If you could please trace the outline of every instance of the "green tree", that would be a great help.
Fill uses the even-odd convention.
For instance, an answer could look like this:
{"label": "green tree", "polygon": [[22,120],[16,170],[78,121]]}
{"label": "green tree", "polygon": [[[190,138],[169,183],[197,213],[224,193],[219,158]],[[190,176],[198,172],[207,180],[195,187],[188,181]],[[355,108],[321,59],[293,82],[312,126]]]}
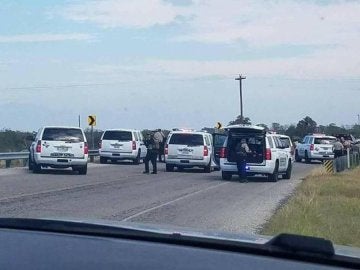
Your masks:
{"label": "green tree", "polygon": [[303,137],[307,134],[316,132],[317,126],[317,124],[311,117],[307,116],[305,118],[299,121],[296,127],[297,134],[299,137]]}
{"label": "green tree", "polygon": [[267,125],[262,123],[258,124],[255,126],[259,126],[264,128],[266,132],[267,131],[269,130],[269,129]]}
{"label": "green tree", "polygon": [[246,124],[251,125],[251,121],[249,117],[244,117],[242,120],[240,115],[238,115],[236,119],[234,121],[230,121],[229,124],[230,125],[242,124]]}

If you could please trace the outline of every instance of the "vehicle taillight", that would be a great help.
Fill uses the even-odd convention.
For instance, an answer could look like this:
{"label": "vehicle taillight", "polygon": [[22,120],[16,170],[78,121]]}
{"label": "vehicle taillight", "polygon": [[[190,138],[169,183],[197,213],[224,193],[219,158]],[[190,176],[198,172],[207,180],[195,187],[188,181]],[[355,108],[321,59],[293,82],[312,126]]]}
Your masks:
{"label": "vehicle taillight", "polygon": [[227,158],[227,148],[225,147],[224,147],[220,148],[220,150],[219,157],[222,158]]}
{"label": "vehicle taillight", "polygon": [[168,144],[166,144],[164,150],[164,154],[167,155],[168,155]]}
{"label": "vehicle taillight", "polygon": [[36,151],[37,153],[41,153],[42,148],[41,147],[41,140],[38,140],[36,147]]}
{"label": "vehicle taillight", "polygon": [[269,148],[267,148],[266,151],[265,159],[267,160],[271,160],[272,156],[271,155],[271,149]]}
{"label": "vehicle taillight", "polygon": [[314,144],[311,144],[310,147],[310,151],[313,151],[314,149]]}
{"label": "vehicle taillight", "polygon": [[102,140],[100,140],[99,143],[99,149],[103,148],[102,147]]}
{"label": "vehicle taillight", "polygon": [[132,141],[132,150],[136,150],[136,141]]}
{"label": "vehicle taillight", "polygon": [[209,153],[208,148],[207,146],[204,146],[203,156],[208,156]]}
{"label": "vehicle taillight", "polygon": [[89,150],[88,147],[88,143],[86,142],[84,142],[84,154],[88,154]]}
{"label": "vehicle taillight", "polygon": [[290,155],[294,155],[295,151],[294,150],[294,146],[292,146],[291,149],[290,153],[292,154]]}

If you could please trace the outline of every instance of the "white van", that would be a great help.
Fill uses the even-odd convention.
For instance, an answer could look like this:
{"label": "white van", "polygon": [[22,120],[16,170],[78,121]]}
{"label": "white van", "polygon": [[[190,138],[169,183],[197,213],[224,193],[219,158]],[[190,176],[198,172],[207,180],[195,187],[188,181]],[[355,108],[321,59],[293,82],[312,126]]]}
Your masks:
{"label": "white van", "polygon": [[172,131],[169,135],[165,147],[165,155],[166,171],[173,171],[175,166],[180,170],[186,168],[199,167],[204,168],[204,172],[210,173],[212,166],[213,147],[212,138],[211,134],[204,132],[184,130],[177,131]]}
{"label": "white van", "polygon": [[145,157],[147,153],[147,149],[144,143],[144,139],[142,134],[139,130],[129,129],[109,129],[105,130],[101,137],[101,140],[99,144],[100,163],[104,164],[109,160],[115,162],[118,160],[132,160],[135,164],[139,164]]}
{"label": "white van", "polygon": [[87,174],[88,150],[88,146],[85,135],[82,129],[78,127],[47,126],[40,129],[39,130],[33,142],[30,147],[29,162],[29,169],[36,173],[41,173],[42,167],[61,168],[65,168],[72,167],[73,170],[79,172],[79,174]]}

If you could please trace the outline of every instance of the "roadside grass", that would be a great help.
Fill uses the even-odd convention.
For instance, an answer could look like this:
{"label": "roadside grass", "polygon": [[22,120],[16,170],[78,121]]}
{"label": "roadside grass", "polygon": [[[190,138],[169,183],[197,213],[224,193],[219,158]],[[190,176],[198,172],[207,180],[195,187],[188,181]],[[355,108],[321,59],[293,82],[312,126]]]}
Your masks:
{"label": "roadside grass", "polygon": [[278,210],[262,229],[260,234],[267,235],[275,235],[281,233],[292,233],[320,237],[328,239],[339,245],[353,246],[360,247],[360,168],[332,175],[328,175],[321,169],[316,169],[301,183],[287,203],[278,209]]}

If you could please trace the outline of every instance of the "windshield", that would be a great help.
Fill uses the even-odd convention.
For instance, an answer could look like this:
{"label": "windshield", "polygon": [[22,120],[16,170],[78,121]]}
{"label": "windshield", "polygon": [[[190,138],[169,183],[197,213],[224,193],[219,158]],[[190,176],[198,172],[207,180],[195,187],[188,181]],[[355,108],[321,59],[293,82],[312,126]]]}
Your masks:
{"label": "windshield", "polygon": [[0,6],[0,217],[95,220],[144,225],[153,224],[170,232],[179,227],[205,232],[264,235],[268,236],[289,233],[325,238],[345,246],[360,247],[360,0],[252,0],[84,0],[24,1],[2,0]]}
{"label": "windshield", "polygon": [[66,141],[83,142],[84,138],[81,130],[79,129],[56,128],[45,128],[42,136],[42,140],[51,141]]}
{"label": "windshield", "polygon": [[127,141],[132,141],[132,134],[131,132],[123,131],[106,131],[103,136],[103,140],[110,140]]}
{"label": "windshield", "polygon": [[173,134],[170,139],[169,144],[182,145],[196,146],[200,146],[204,145],[204,140],[203,135],[195,134]]}

